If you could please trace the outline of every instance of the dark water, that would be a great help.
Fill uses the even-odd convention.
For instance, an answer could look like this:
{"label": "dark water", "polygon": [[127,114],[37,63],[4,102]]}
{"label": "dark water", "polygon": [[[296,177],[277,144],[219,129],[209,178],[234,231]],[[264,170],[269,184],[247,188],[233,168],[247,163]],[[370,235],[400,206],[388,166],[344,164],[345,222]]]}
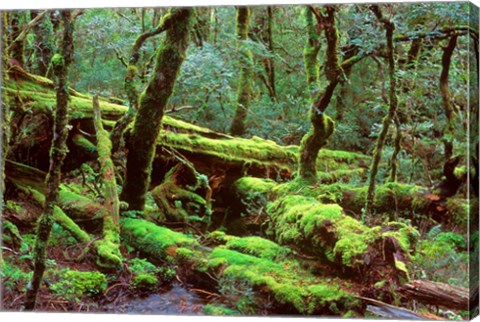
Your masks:
{"label": "dark water", "polygon": [[149,296],[141,298],[136,298],[132,300],[113,307],[107,307],[107,311],[118,313],[141,314],[173,314],[178,315],[182,314],[189,315],[203,315],[203,308],[207,302],[196,293],[177,284],[172,286],[172,288],[165,292],[147,295]]}

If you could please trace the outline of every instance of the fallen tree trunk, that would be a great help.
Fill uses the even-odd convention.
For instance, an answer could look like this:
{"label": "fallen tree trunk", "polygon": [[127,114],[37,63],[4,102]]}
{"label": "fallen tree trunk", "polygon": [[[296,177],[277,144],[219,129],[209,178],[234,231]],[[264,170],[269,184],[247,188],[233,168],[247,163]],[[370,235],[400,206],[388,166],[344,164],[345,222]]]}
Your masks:
{"label": "fallen tree trunk", "polygon": [[[272,141],[255,137],[251,139],[236,138],[165,116],[162,123],[163,127],[158,138],[156,159],[169,157],[165,150],[176,150],[192,162],[199,172],[209,175],[223,171],[236,174],[237,178],[246,174],[253,176],[276,178],[290,178],[296,170],[299,150],[299,146],[281,146]],[[14,113],[11,124],[14,130],[12,135],[15,139],[10,150],[9,159],[37,167],[43,170],[48,169],[48,148],[52,137],[51,122],[53,116],[51,107],[55,102],[53,86],[51,80],[15,69],[15,80],[6,81],[5,95],[13,102],[19,103],[11,106]],[[95,159],[95,154],[90,151],[92,146],[84,141],[95,136],[91,96],[82,94],[70,89],[71,101],[70,108],[72,129],[68,143],[70,151],[66,163],[72,168],[78,167],[79,163]],[[335,151],[322,149],[317,160],[317,170],[323,172],[364,168],[369,162],[369,157],[361,154],[342,151]],[[127,112],[128,107],[111,103],[107,99],[99,97],[103,126],[108,130],[112,129],[117,121]],[[167,170],[160,169],[157,161],[153,168],[152,185],[159,184]],[[79,137],[83,143],[78,145]],[[37,126],[31,128],[32,123]]]}
{"label": "fallen tree trunk", "polygon": [[120,241],[120,229],[119,225],[120,215],[119,198],[117,192],[117,186],[115,176],[115,168],[111,156],[111,150],[112,144],[109,137],[109,134],[103,127],[99,104],[97,95],[93,100],[94,117],[97,142],[98,160],[100,164],[100,170],[103,181],[103,196],[105,200],[103,204],[105,211],[103,211],[103,238],[96,242],[97,249],[99,256],[96,264],[105,268],[114,269],[119,268],[122,263],[122,256],[119,249]]}
{"label": "fallen tree trunk", "polygon": [[469,300],[470,297],[468,288],[453,286],[443,283],[421,280],[415,280],[402,286],[399,290],[407,299],[416,300],[424,304],[442,306],[449,309],[468,310]]}
{"label": "fallen tree trunk", "polygon": [[341,206],[332,202],[326,203],[319,201],[320,197],[311,191],[301,192],[305,182],[301,180],[279,185],[273,182],[261,179],[244,177],[235,182],[234,189],[237,197],[248,205],[254,204],[262,208],[269,220],[268,225],[263,228],[268,237],[282,245],[290,246],[300,250],[306,254],[314,256],[323,262],[338,268],[348,275],[360,280],[367,285],[372,285],[381,280],[387,280],[397,285],[409,279],[407,266],[408,262],[410,246],[418,236],[418,232],[413,228],[401,223],[391,223],[382,227],[367,227],[356,219],[345,214]]}
{"label": "fallen tree trunk", "polygon": [[208,288],[210,294],[218,292],[232,304],[242,313],[258,314],[267,310],[276,314],[290,314],[341,315],[356,316],[364,310],[353,292],[338,279],[317,276],[311,273],[291,256],[291,250],[259,237],[241,237],[228,236],[220,232],[211,233],[209,238],[216,239],[221,245],[211,248],[200,245],[196,239],[144,220],[125,218],[122,221],[122,236],[126,244],[133,247],[155,263],[175,262],[180,276],[196,286]]}

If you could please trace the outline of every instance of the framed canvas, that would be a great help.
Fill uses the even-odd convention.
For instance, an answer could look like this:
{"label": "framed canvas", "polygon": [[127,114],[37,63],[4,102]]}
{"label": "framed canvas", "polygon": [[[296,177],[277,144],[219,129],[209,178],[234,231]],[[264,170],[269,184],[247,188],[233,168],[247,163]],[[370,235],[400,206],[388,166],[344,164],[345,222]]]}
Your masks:
{"label": "framed canvas", "polygon": [[1,312],[91,313],[98,318],[111,313],[163,316],[288,317],[436,320],[470,320],[478,315],[479,78],[479,18],[476,4],[459,0],[454,2],[292,3],[209,3],[127,4],[106,3],[58,8],[36,4],[1,8],[1,192]]}

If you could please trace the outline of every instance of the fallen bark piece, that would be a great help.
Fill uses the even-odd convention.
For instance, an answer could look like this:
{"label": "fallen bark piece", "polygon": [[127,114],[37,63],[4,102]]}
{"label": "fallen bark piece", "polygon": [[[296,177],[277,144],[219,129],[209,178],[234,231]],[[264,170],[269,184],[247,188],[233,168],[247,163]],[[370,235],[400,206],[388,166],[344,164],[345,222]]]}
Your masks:
{"label": "fallen bark piece", "polygon": [[424,280],[415,280],[402,286],[399,290],[406,298],[419,301],[426,304],[442,306],[449,309],[468,310],[469,296],[469,289],[460,287],[448,285],[448,284]]}
{"label": "fallen bark piece", "polygon": [[431,314],[418,313],[404,308],[399,307],[389,304],[373,299],[362,297],[358,297],[361,301],[367,304],[367,310],[378,316],[391,319],[398,319],[421,320],[442,320],[444,319],[435,315]]}

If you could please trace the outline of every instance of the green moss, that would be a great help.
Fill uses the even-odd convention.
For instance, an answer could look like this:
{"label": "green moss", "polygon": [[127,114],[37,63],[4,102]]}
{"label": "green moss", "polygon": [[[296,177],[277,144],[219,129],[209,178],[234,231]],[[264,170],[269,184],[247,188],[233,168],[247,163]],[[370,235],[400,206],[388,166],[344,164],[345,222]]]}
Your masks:
{"label": "green moss", "polygon": [[203,312],[205,315],[224,316],[234,316],[242,314],[240,312],[223,306],[217,305],[207,304],[204,308]]}
{"label": "green moss", "polygon": [[158,282],[158,281],[157,277],[151,274],[139,274],[134,277],[133,282],[133,286],[138,288],[154,290],[156,286]]}
{"label": "green moss", "polygon": [[50,290],[56,294],[63,296],[66,300],[74,300],[77,302],[81,302],[83,296],[89,296],[101,294],[107,289],[107,279],[105,275],[99,272],[85,272],[66,269],[61,271],[51,272],[50,274],[55,281],[51,283]]}
{"label": "green moss", "polygon": [[[28,284],[32,277],[34,271],[26,272],[22,271],[18,266],[11,263],[6,259],[2,261],[2,270],[0,271],[0,275],[2,279],[2,287],[4,287],[6,291],[14,292],[16,291],[25,292]],[[32,246],[33,246],[34,241],[33,239]]]}
{"label": "green moss", "polygon": [[167,228],[159,226],[145,220],[139,219],[125,218],[121,220],[122,227],[121,234],[127,244],[136,249],[149,255],[157,260],[163,259],[167,256],[166,252],[168,247],[173,247],[177,248],[183,246],[192,248],[193,247],[198,246],[198,242],[193,238],[177,232],[175,232]]}
{"label": "green moss", "polygon": [[402,250],[408,255],[414,248],[416,243],[420,236],[418,230],[411,226],[404,223],[394,222],[389,222],[384,228],[384,230],[389,230],[382,233],[383,237],[389,236],[395,238],[399,244]]}
{"label": "green moss", "polygon": [[446,205],[450,215],[454,223],[459,226],[460,230],[465,231],[468,229],[469,220],[471,215],[475,214],[476,209],[474,204],[471,204],[468,199],[454,198],[450,198],[446,200]]}
{"label": "green moss", "polygon": [[332,305],[338,302],[338,306],[346,301],[352,302],[353,295],[335,285],[336,281],[317,277],[302,269],[295,260],[278,260],[274,261],[245,254],[217,246],[209,256],[211,267],[222,272],[223,289],[228,289],[229,283],[237,282],[243,285],[255,289],[260,288],[272,294],[273,298],[277,303],[295,308],[300,314],[309,314],[330,312],[330,314],[342,314],[338,311],[331,312]]}
{"label": "green moss", "polygon": [[235,250],[242,253],[252,255],[257,257],[271,260],[275,260],[279,256],[283,256],[287,253],[291,253],[288,248],[282,247],[275,243],[269,240],[260,237],[252,236],[250,237],[244,237],[240,238],[236,237],[232,237],[226,244],[225,247],[228,249]]}
{"label": "green moss", "polygon": [[[289,245],[301,245],[309,251],[320,255],[324,255],[328,258],[332,258],[331,251],[342,260],[343,264],[350,267],[362,262],[362,255],[379,237],[380,227],[370,228],[361,224],[359,221],[344,214],[341,207],[335,204],[323,204],[311,197],[288,195],[268,205],[267,211],[272,219],[269,229],[279,243]],[[327,239],[327,232],[333,235]]]}
{"label": "green moss", "polygon": [[116,269],[121,267],[123,260],[119,247],[120,241],[119,239],[118,228],[113,222],[111,218],[108,217],[104,219],[103,238],[95,243],[97,249],[98,255],[96,263],[101,267],[111,269]]}

